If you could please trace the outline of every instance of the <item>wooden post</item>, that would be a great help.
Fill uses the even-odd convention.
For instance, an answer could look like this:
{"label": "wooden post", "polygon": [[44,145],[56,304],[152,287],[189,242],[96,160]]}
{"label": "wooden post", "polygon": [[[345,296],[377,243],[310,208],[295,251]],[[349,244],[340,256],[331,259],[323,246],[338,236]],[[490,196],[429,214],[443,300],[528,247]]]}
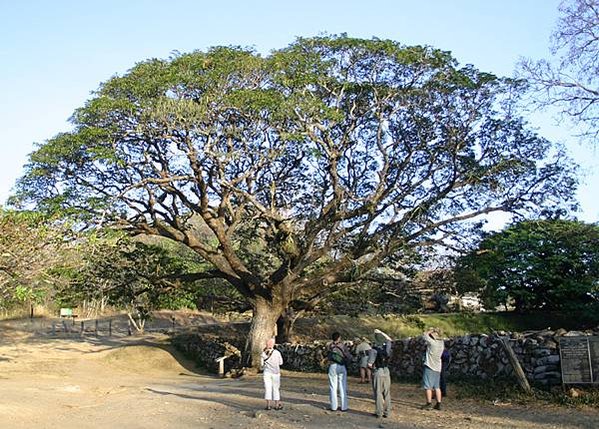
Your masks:
{"label": "wooden post", "polygon": [[505,351],[516,376],[520,386],[526,393],[530,394],[532,391],[530,385],[520,364],[517,357],[510,344],[509,339],[505,338],[501,338],[501,342]]}
{"label": "wooden post", "polygon": [[216,361],[219,365],[218,373],[220,377],[224,377],[225,373],[224,368],[224,362],[226,358],[226,356],[222,356],[224,357],[217,358]]}
{"label": "wooden post", "polygon": [[109,319],[109,338],[112,334],[112,319]]}
{"label": "wooden post", "polygon": [[63,328],[63,332],[67,333],[68,331],[69,333],[69,329],[68,328],[65,320],[63,320],[62,323]]}
{"label": "wooden post", "polygon": [[56,335],[56,331],[55,322],[52,322],[52,336],[55,336]]}
{"label": "wooden post", "polygon": [[128,336],[131,336],[132,334],[131,326],[131,322],[132,321],[128,320]]}
{"label": "wooden post", "polygon": [[98,321],[96,318],[95,323],[95,335],[98,336]]}
{"label": "wooden post", "polygon": [[84,325],[84,321],[81,321],[80,324],[80,335],[83,336],[84,334],[84,329],[85,331]]}

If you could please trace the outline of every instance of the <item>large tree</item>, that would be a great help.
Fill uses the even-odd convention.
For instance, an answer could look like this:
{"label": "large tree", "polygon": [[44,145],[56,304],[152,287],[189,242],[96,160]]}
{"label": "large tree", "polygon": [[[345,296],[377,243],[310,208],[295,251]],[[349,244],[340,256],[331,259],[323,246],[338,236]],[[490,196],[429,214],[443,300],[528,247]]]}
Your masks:
{"label": "large tree", "polygon": [[556,219],[557,220],[533,220],[516,223],[502,231],[488,235],[473,252],[461,258],[456,271],[458,283],[461,287],[470,288],[480,291],[488,302],[495,304],[513,302],[517,311],[544,310],[563,310],[576,311],[579,315],[586,309],[597,309],[599,302],[599,226],[576,221]]}
{"label": "large tree", "polygon": [[225,279],[245,297],[254,309],[247,356],[258,354],[267,338],[272,335],[276,321],[293,300],[310,299],[354,281],[386,258],[409,249],[451,241],[472,226],[471,222],[491,212],[534,213],[545,205],[561,207],[569,203],[576,184],[569,161],[547,141],[528,129],[515,108],[520,90],[519,83],[484,73],[470,66],[460,68],[449,53],[422,46],[406,47],[390,40],[361,40],[343,36],[302,39],[265,57],[245,48],[223,47],[139,63],[125,75],[109,79],[72,118],[74,129],[51,138],[34,152],[18,188],[20,202],[33,201],[40,208],[81,214],[81,220],[120,224],[134,233],[160,235],[187,245],[214,267],[201,275]]}
{"label": "large tree", "polygon": [[551,37],[551,48],[552,58],[540,60],[524,59],[520,65],[523,76],[528,79],[536,93],[535,103],[542,107],[555,106],[565,118],[569,118],[580,127],[580,134],[594,143],[599,135],[599,0],[563,0],[559,6],[560,17],[556,28]]}

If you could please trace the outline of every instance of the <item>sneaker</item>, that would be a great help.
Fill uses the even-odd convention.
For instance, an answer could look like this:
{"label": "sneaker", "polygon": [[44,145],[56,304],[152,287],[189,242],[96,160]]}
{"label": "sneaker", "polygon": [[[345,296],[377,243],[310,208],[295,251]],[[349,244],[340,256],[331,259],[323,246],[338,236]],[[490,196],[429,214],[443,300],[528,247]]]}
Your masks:
{"label": "sneaker", "polygon": [[421,407],[421,409],[426,410],[431,410],[433,407],[431,402],[429,402],[427,403]]}
{"label": "sneaker", "polygon": [[442,410],[442,406],[440,402],[437,402],[434,407],[435,410]]}

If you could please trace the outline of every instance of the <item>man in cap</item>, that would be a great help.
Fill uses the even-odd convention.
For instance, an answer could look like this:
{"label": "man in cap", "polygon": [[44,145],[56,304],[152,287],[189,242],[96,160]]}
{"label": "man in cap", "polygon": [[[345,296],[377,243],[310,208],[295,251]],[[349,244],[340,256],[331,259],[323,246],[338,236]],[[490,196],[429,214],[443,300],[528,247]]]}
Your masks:
{"label": "man in cap", "polygon": [[440,375],[442,367],[441,357],[444,349],[444,342],[440,331],[435,328],[430,328],[423,334],[423,338],[427,345],[426,354],[424,365],[422,388],[425,389],[426,403],[422,408],[429,409],[433,408],[432,403],[432,396],[434,390],[436,401],[434,409],[441,410],[441,404],[442,396],[440,386]]}
{"label": "man in cap", "polygon": [[372,381],[375,403],[375,413],[378,418],[383,417],[389,417],[391,410],[391,396],[390,391],[391,381],[390,372],[388,367],[392,352],[392,339],[385,333],[377,329],[374,330],[375,342],[374,347],[369,351],[368,362],[368,366],[372,371]]}

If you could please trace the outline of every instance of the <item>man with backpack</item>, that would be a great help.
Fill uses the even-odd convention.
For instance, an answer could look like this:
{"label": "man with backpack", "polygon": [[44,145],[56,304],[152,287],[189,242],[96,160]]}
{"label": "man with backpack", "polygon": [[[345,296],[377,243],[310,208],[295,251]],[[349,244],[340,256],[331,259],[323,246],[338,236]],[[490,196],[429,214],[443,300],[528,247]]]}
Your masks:
{"label": "man with backpack", "polygon": [[372,381],[375,403],[375,414],[378,418],[382,417],[386,418],[390,416],[391,408],[391,396],[390,392],[391,382],[390,372],[388,367],[392,352],[392,339],[385,333],[375,328],[375,345],[369,352],[368,365],[372,370]]}
{"label": "man with backpack", "polygon": [[347,370],[346,366],[352,357],[346,346],[341,340],[340,332],[336,332],[331,335],[333,341],[329,346],[328,354],[329,366],[328,374],[330,391],[330,411],[337,411],[338,407],[338,394],[340,402],[340,411],[347,411],[348,407],[347,380]]}

